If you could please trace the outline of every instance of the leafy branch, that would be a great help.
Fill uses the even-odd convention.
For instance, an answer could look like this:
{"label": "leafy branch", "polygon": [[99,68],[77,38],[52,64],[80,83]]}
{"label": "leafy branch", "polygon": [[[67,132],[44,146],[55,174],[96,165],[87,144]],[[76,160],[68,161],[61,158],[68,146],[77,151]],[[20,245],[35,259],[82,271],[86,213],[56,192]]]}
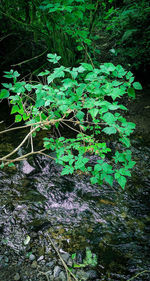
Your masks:
{"label": "leafy branch", "polygon": [[[5,73],[4,77],[8,79],[13,79],[13,83],[3,83],[3,88],[0,93],[0,99],[7,98],[12,106],[11,113],[15,115],[15,123],[25,122],[25,126],[19,126],[16,128],[7,129],[1,133],[10,132],[17,129],[22,129],[30,127],[30,131],[19,145],[11,152],[0,159],[2,167],[24,159],[36,153],[47,155],[44,151],[54,151],[56,154],[56,158],[48,156],[63,167],[61,175],[72,174],[79,170],[84,173],[88,173],[92,184],[100,184],[104,181],[112,186],[116,180],[124,190],[126,183],[126,177],[131,176],[130,170],[135,164],[131,157],[130,142],[129,136],[135,128],[135,124],[126,121],[125,117],[120,114],[121,110],[127,111],[126,107],[119,103],[119,99],[126,94],[131,98],[135,98],[135,89],[141,89],[140,83],[134,81],[134,77],[130,71],[126,71],[119,65],[115,66],[111,63],[106,63],[96,68],[91,64],[85,63],[81,63],[79,67],[65,67],[59,64],[59,67],[55,67],[53,71],[46,70],[38,74],[38,78],[42,77],[44,82],[37,81],[33,82],[18,81],[19,73],[13,70]],[[43,144],[44,150],[34,151],[34,139],[39,130],[45,130],[46,137],[43,138]],[[104,135],[106,140],[114,135],[120,144],[120,148],[114,152],[107,146],[106,141],[102,141],[100,135]],[[30,138],[31,152],[22,156],[10,159],[24,144]],[[48,60],[50,63],[57,64],[61,57],[54,54],[48,54]],[[90,154],[97,154],[97,160],[93,167],[90,163]],[[62,132],[68,130],[67,136]],[[108,96],[112,101],[108,101]],[[109,152],[109,158],[106,157]],[[51,137],[48,136],[50,131]]]}

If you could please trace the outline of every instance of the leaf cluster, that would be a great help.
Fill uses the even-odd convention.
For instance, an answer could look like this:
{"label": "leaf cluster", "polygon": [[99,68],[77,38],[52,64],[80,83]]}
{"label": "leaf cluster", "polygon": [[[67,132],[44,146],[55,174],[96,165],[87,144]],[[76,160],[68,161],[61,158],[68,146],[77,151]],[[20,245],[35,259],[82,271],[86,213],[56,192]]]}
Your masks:
{"label": "leaf cluster", "polygon": [[[135,124],[127,121],[121,114],[121,110],[126,111],[126,107],[119,103],[119,99],[126,94],[131,98],[135,98],[135,89],[141,89],[140,83],[134,82],[134,78],[131,72],[124,70],[121,65],[114,66],[112,63],[105,63],[96,68],[87,63],[82,63],[77,67],[65,67],[61,64],[52,71],[46,70],[38,74],[39,77],[44,78],[45,83],[40,82],[36,83],[32,83],[16,80],[19,76],[18,71],[5,72],[5,77],[13,80],[13,83],[3,83],[3,88],[0,93],[0,99],[8,98],[12,107],[11,114],[15,114],[15,122],[18,123],[24,121],[26,126],[30,126],[34,130],[30,133],[34,138],[39,130],[55,131],[58,137],[44,137],[43,142],[44,149],[56,152],[56,163],[63,165],[62,175],[71,174],[79,170],[84,173],[89,173],[92,184],[100,184],[104,181],[112,186],[116,180],[123,189],[126,183],[126,177],[131,176],[130,169],[134,166],[135,162],[131,160],[130,141],[129,137],[135,128]],[[120,148],[113,154],[110,149],[102,139],[101,134],[106,136],[115,135],[120,143]],[[66,136],[61,134],[60,129],[61,125],[74,133],[73,137],[70,135]],[[56,64],[61,58],[55,54],[48,54],[48,60]],[[90,153],[97,155],[97,160],[94,166],[90,164]],[[111,154],[111,161],[106,158],[108,153]],[[7,163],[7,157],[3,158]]]}

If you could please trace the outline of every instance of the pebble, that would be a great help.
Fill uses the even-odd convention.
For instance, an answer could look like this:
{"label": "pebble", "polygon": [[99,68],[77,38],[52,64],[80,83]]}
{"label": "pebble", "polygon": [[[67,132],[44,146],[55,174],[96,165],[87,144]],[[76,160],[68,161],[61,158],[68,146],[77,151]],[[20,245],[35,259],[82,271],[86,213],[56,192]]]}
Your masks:
{"label": "pebble", "polygon": [[85,281],[89,279],[89,274],[83,270],[78,270],[76,273],[77,280],[79,277],[79,281],[81,279],[83,281]]}
{"label": "pebble", "polygon": [[30,262],[31,261],[35,260],[36,256],[35,258],[35,255],[31,254],[29,257]]}
{"label": "pebble", "polygon": [[67,263],[68,260],[70,256],[69,253],[63,253],[65,254],[61,254],[62,259]]}
{"label": "pebble", "polygon": [[67,279],[66,275],[62,270],[59,275],[60,280],[62,281],[66,281]]}
{"label": "pebble", "polygon": [[67,262],[67,265],[71,267],[72,267],[73,263],[73,261],[70,257]]}
{"label": "pebble", "polygon": [[94,270],[89,270],[88,269],[87,274],[90,276],[88,277],[92,279],[97,278],[97,272]]}
{"label": "pebble", "polygon": [[15,277],[14,275],[14,280],[16,281],[20,280],[20,276],[19,273],[16,273]]}
{"label": "pebble", "polygon": [[50,268],[54,266],[54,261],[49,261],[51,262],[46,263],[46,266]]}
{"label": "pebble", "polygon": [[8,263],[9,261],[8,257],[5,257],[4,259],[5,263]]}
{"label": "pebble", "polygon": [[43,255],[39,257],[37,261],[40,261],[44,259],[44,256]]}
{"label": "pebble", "polygon": [[59,276],[59,274],[61,270],[61,268],[59,266],[55,266],[53,276],[54,274],[54,278]]}

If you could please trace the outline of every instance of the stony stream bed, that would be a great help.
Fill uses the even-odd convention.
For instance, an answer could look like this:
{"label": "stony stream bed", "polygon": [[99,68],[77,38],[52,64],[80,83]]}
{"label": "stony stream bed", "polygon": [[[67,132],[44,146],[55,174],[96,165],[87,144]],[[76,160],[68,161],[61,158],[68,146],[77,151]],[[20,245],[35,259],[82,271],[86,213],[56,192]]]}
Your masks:
{"label": "stony stream bed", "polygon": [[[69,281],[62,260],[72,271],[78,281],[90,280],[93,281],[121,281],[125,280],[146,281],[150,280],[150,241],[149,237],[150,229],[150,207],[149,203],[150,187],[150,149],[147,141],[140,135],[132,138],[132,150],[134,158],[137,163],[132,173],[132,178],[128,180],[128,184],[124,192],[116,186],[112,189],[106,185],[99,187],[90,184],[89,179],[86,175],[78,174],[71,176],[60,176],[61,168],[55,165],[54,162],[44,156],[38,156],[18,164],[16,168],[8,168],[0,171],[0,281],[43,281],[47,280],[62,281]],[[15,145],[16,133],[12,138],[3,137],[0,146],[1,151],[10,151]],[[97,257],[97,266],[92,266],[91,264],[74,268],[74,263],[80,265],[84,264],[87,248]],[[75,259],[71,259],[73,253],[77,253]],[[91,156],[91,162],[96,160]],[[72,275],[69,280],[74,280]]]}

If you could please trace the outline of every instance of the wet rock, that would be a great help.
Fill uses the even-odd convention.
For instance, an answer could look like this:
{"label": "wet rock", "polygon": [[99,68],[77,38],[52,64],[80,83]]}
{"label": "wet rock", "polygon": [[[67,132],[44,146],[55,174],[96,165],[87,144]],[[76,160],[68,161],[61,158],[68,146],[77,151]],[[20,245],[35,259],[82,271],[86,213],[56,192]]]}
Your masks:
{"label": "wet rock", "polygon": [[34,256],[36,255],[31,254],[29,257],[30,262],[31,261],[34,261],[36,257]]}
{"label": "wet rock", "polygon": [[37,261],[38,261],[38,262],[43,260],[44,258],[44,256],[43,255],[39,257]]}
{"label": "wet rock", "polygon": [[58,277],[61,270],[61,269],[59,266],[55,266],[54,271],[54,276],[55,278]]}
{"label": "wet rock", "polygon": [[76,273],[76,277],[80,279],[79,280],[85,281],[89,279],[89,273],[82,270],[78,270]]}
{"label": "wet rock", "polygon": [[72,267],[73,263],[72,259],[70,257],[67,262],[67,265],[71,267]]}
{"label": "wet rock", "polygon": [[37,269],[37,261],[33,261],[33,264],[32,262],[31,267],[35,269],[36,267]]}
{"label": "wet rock", "polygon": [[59,279],[62,281],[66,281],[67,279],[66,275],[62,270],[59,275]]}
{"label": "wet rock", "polygon": [[9,261],[8,257],[5,257],[4,261],[6,262],[4,263],[8,263]]}
{"label": "wet rock", "polygon": [[49,261],[51,262],[46,263],[46,266],[50,268],[52,268],[54,265],[54,261]]}
{"label": "wet rock", "polygon": [[14,280],[17,281],[21,280],[20,279],[20,277],[19,273],[16,273],[15,277],[14,275]]}
{"label": "wet rock", "polygon": [[96,271],[94,270],[89,270],[86,272],[89,276],[90,280],[94,278],[97,278],[98,276]]}
{"label": "wet rock", "polygon": [[24,162],[23,160],[22,167],[23,165],[22,169],[23,173],[28,175],[36,169],[33,167],[25,160]]}
{"label": "wet rock", "polygon": [[69,253],[65,253],[61,255],[62,259],[67,263],[68,260],[70,256]]}

